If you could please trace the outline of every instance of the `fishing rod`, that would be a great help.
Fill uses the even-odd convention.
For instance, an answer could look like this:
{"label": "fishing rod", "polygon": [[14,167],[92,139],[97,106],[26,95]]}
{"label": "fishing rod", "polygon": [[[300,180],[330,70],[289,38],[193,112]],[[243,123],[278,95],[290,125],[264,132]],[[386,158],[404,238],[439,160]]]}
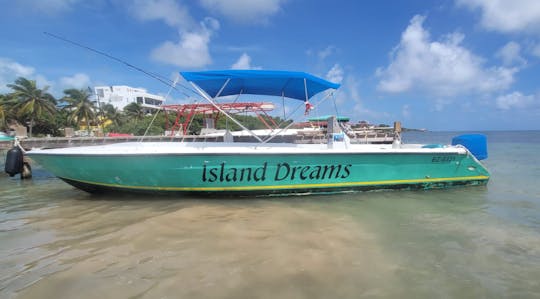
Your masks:
{"label": "fishing rod", "polygon": [[[154,74],[145,70],[122,59],[116,57],[104,52],[90,47],[77,42],[73,41],[61,36],[47,32],[42,32],[48,36],[79,47],[110,59],[125,65],[150,77],[164,84],[169,87],[168,96],[173,89],[182,94],[188,98],[193,98],[181,90],[176,88],[178,81],[178,76],[174,81],[166,78],[158,74]],[[160,110],[157,110],[151,122],[147,128],[144,134],[139,141],[140,143],[144,139],[149,130],[157,116]],[[183,88],[187,90],[196,95],[199,95],[195,91],[181,84],[178,84]]]}
{"label": "fishing rod", "polygon": [[[74,41],[68,39],[64,37],[51,33],[45,31],[44,34],[48,36],[65,42],[76,46],[90,51],[125,65],[150,77],[156,80],[181,93],[186,97],[190,98],[190,96],[182,91],[176,88],[174,80],[167,79],[157,74],[154,74],[128,62],[122,59],[113,56],[109,54]],[[197,95],[197,93],[191,89],[181,84],[178,84],[183,88]]]}
{"label": "fishing rod", "polygon": [[[192,98],[190,96],[176,88],[176,82],[173,82],[169,79],[165,79],[160,76],[149,72],[122,59],[113,56],[109,54],[63,37],[55,34],[44,31],[43,33],[48,36],[79,47],[95,53],[120,63],[125,65],[150,77],[166,85],[171,89],[173,89],[181,93],[188,98]],[[238,125],[244,129],[250,132],[252,132],[237,121],[237,120],[228,114],[223,111],[221,111],[229,118]],[[195,94],[204,98],[208,99],[201,94],[196,92],[192,89],[185,86],[181,84],[178,84],[183,88]],[[260,141],[263,142],[260,138],[252,133],[253,136]],[[159,109],[150,124],[151,126]],[[210,103],[217,107],[211,100]],[[145,135],[148,131],[148,127],[145,133]],[[140,141],[145,137],[143,136]]]}

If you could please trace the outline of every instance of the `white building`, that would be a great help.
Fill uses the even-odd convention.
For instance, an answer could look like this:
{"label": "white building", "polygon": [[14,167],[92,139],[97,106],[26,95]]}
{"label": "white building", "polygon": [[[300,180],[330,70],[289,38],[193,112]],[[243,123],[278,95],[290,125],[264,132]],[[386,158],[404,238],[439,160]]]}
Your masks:
{"label": "white building", "polygon": [[164,97],[157,95],[148,93],[146,89],[140,88],[135,88],[127,86],[96,86],[95,89],[96,100],[99,105],[110,104],[119,110],[123,110],[125,106],[131,103],[137,103],[141,105],[147,113],[159,108],[165,101]]}

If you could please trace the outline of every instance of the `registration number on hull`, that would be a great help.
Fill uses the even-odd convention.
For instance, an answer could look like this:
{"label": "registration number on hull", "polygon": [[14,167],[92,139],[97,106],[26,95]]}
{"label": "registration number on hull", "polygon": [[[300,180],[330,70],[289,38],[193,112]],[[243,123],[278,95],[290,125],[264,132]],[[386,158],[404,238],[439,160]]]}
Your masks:
{"label": "registration number on hull", "polygon": [[431,161],[433,163],[449,163],[457,160],[455,156],[434,156]]}

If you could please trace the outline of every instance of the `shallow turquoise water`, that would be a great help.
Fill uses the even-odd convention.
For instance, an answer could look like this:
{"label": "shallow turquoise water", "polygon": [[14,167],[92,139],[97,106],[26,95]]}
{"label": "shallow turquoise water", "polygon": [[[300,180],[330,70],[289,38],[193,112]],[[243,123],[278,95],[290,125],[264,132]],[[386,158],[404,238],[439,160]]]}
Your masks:
{"label": "shallow turquoise water", "polygon": [[[166,298],[196,297],[211,298],[539,298],[540,291],[540,131],[527,132],[487,132],[490,157],[485,163],[492,175],[488,186],[426,191],[377,192],[281,198],[212,199],[152,197],[94,197],[72,188],[34,165],[34,178],[28,182],[0,175],[0,298]],[[411,142],[447,143],[456,133],[431,133],[407,133],[403,140]]]}

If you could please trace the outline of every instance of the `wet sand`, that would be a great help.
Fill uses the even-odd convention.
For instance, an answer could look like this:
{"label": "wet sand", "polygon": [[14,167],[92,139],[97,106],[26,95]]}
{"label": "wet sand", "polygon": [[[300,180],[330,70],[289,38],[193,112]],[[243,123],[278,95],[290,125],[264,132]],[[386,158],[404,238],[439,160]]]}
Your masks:
{"label": "wet sand", "polygon": [[5,176],[0,177],[0,298],[538,298],[540,290],[540,167],[534,162],[540,149],[540,141],[523,143],[507,141],[508,135],[490,144],[490,158],[486,163],[492,174],[489,186],[427,191],[376,192],[280,198],[215,199],[114,196],[95,197],[75,189],[35,166],[33,180],[23,181]]}

